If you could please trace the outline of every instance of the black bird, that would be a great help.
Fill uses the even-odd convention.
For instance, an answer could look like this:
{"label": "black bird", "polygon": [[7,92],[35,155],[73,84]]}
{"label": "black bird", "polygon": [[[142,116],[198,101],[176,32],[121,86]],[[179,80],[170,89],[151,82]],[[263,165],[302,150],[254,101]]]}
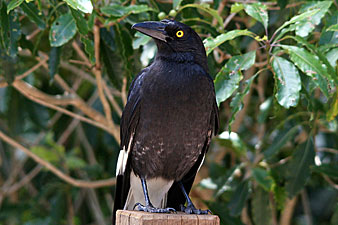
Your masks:
{"label": "black bird", "polygon": [[[188,196],[196,174],[202,164],[210,143],[213,130],[217,133],[218,125],[218,109],[216,103],[213,81],[208,72],[207,58],[203,44],[200,38],[194,30],[185,24],[172,20],[163,20],[159,22],[145,22],[134,24],[132,28],[153,38],[157,45],[158,51],[152,64],[144,69],[135,78],[130,87],[128,98],[121,120],[121,149],[117,165],[117,178],[113,216],[113,225],[116,218],[116,210],[120,209],[137,210],[151,212],[169,212],[181,210],[187,213],[200,214],[207,214],[208,210],[196,209]],[[187,202],[186,207],[182,206]]]}

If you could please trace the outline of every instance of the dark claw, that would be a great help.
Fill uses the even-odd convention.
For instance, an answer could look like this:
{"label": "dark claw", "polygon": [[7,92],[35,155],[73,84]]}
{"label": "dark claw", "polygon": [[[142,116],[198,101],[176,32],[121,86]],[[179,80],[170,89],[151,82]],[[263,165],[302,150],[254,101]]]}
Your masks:
{"label": "dark claw", "polygon": [[210,214],[208,213],[212,214],[210,210],[209,209],[207,210],[196,209],[194,205],[187,205],[187,207],[186,207],[182,205],[180,205],[181,211],[186,213],[189,214],[199,214],[197,215],[206,214]]}
{"label": "dark claw", "polygon": [[136,203],[134,207],[134,210],[136,207],[136,210],[141,211],[153,213],[168,213],[175,212],[177,211],[173,208],[156,208],[152,206],[148,205],[149,206],[143,206],[142,204],[138,203]]}

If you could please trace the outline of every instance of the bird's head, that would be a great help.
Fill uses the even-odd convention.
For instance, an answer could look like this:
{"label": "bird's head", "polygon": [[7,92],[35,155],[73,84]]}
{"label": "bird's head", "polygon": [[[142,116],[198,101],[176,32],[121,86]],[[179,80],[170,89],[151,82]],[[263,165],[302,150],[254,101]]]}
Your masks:
{"label": "bird's head", "polygon": [[195,31],[189,26],[179,22],[172,20],[165,19],[161,21],[149,21],[138,23],[133,25],[132,28],[140,32],[153,38],[157,44],[158,50],[158,55],[163,56],[177,55],[179,52],[179,55],[183,55],[188,58],[192,58],[200,64],[207,70],[207,60],[205,50],[203,43],[201,39]]}

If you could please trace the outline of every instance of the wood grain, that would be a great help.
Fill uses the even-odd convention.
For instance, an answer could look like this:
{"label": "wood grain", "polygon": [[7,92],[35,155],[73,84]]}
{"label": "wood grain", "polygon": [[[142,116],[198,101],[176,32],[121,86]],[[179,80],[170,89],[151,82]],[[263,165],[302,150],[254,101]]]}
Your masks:
{"label": "wood grain", "polygon": [[168,214],[158,213],[151,213],[136,211],[118,210],[116,218],[116,225],[220,225],[220,218],[216,215],[192,215],[186,214],[181,212]]}

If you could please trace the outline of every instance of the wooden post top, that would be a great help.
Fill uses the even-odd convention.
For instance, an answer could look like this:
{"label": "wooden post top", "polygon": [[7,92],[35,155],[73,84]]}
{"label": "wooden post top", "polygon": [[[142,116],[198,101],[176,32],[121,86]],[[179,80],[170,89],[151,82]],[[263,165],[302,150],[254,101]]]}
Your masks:
{"label": "wooden post top", "polygon": [[160,213],[151,213],[138,211],[118,210],[116,213],[116,225],[220,225],[220,218],[216,215],[202,215],[186,214],[182,212],[172,213],[168,214]]}

